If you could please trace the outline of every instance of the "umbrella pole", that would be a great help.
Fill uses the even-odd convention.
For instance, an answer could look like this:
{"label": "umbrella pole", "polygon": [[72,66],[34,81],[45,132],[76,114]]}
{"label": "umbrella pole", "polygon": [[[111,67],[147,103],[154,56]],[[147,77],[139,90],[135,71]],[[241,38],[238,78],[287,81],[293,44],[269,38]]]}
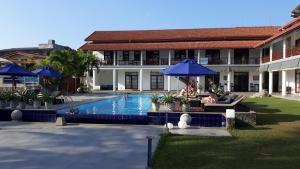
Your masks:
{"label": "umbrella pole", "polygon": [[177,77],[177,95],[179,95],[179,77]]}
{"label": "umbrella pole", "polygon": [[12,91],[13,93],[16,89],[16,77],[14,76],[12,76]]}
{"label": "umbrella pole", "polygon": [[188,95],[189,91],[189,86],[188,88],[189,82],[189,76],[187,76],[187,84],[186,82],[187,87],[186,85],[187,91],[187,97],[188,99],[189,93]]}

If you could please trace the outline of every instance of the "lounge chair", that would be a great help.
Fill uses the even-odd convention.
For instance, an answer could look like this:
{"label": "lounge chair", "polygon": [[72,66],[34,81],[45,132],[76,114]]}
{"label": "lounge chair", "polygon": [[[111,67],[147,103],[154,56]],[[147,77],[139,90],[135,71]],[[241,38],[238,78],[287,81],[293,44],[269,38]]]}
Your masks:
{"label": "lounge chair", "polygon": [[51,97],[53,98],[53,104],[60,104],[64,103],[64,99],[63,98],[59,98],[59,96],[63,96],[61,94],[63,93],[60,91],[54,91],[51,93]]}
{"label": "lounge chair", "polygon": [[204,106],[204,110],[207,111],[226,111],[226,109],[236,109],[236,106],[243,101],[246,97],[244,96],[239,96],[231,103],[227,103],[229,104],[223,103],[205,103]]}

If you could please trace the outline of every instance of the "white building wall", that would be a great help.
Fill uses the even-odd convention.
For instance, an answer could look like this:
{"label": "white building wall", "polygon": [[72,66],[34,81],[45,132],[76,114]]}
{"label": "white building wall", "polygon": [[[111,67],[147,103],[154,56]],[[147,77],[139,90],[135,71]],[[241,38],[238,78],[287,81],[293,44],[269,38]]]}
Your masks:
{"label": "white building wall", "polygon": [[286,85],[287,87],[291,87],[292,90],[290,91],[293,93],[295,93],[295,70],[288,70],[286,76],[286,83],[287,81]]}
{"label": "white building wall", "polygon": [[93,53],[98,59],[103,60],[104,60],[104,51],[93,51]]}

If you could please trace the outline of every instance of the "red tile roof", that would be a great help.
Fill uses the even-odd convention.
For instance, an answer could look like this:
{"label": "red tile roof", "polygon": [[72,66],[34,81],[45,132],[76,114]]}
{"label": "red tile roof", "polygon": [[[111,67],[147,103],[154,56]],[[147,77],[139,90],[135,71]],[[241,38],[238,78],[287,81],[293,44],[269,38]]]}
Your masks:
{"label": "red tile roof", "polygon": [[278,32],[279,27],[275,26],[270,26],[266,27],[246,27],[224,28],[212,28],[190,29],[156,30],[144,30],[122,31],[96,31],[84,40],[87,41],[91,41],[99,43],[109,43],[116,42],[114,43],[125,42],[159,42],[182,41],[195,41],[218,40],[220,41],[225,40],[263,40],[273,35]]}
{"label": "red tile roof", "polygon": [[278,33],[277,33],[269,38],[256,45],[255,47],[259,47],[264,45],[270,42],[287,34],[299,28],[300,28],[300,17],[297,18],[291,21],[285,25],[280,28]]}
{"label": "red tile roof", "polygon": [[260,41],[254,40],[250,40],[248,41],[213,41],[181,42],[163,42],[141,43],[87,43],[82,46],[81,49],[85,50],[89,50],[93,51],[98,50],[162,50],[189,49],[206,49],[239,48],[254,48]]}

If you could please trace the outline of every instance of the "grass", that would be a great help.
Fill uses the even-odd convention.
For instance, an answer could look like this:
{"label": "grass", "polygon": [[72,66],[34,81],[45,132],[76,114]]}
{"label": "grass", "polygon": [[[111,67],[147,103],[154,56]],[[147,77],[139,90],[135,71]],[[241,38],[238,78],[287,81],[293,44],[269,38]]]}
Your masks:
{"label": "grass", "polygon": [[254,128],[242,128],[231,131],[233,137],[204,137],[194,136],[164,135],[162,136],[153,158],[153,168],[169,169],[237,169],[300,169],[300,102],[287,100],[276,98],[257,98],[255,99],[248,99],[243,103],[249,106],[253,110],[257,112],[257,126]]}

